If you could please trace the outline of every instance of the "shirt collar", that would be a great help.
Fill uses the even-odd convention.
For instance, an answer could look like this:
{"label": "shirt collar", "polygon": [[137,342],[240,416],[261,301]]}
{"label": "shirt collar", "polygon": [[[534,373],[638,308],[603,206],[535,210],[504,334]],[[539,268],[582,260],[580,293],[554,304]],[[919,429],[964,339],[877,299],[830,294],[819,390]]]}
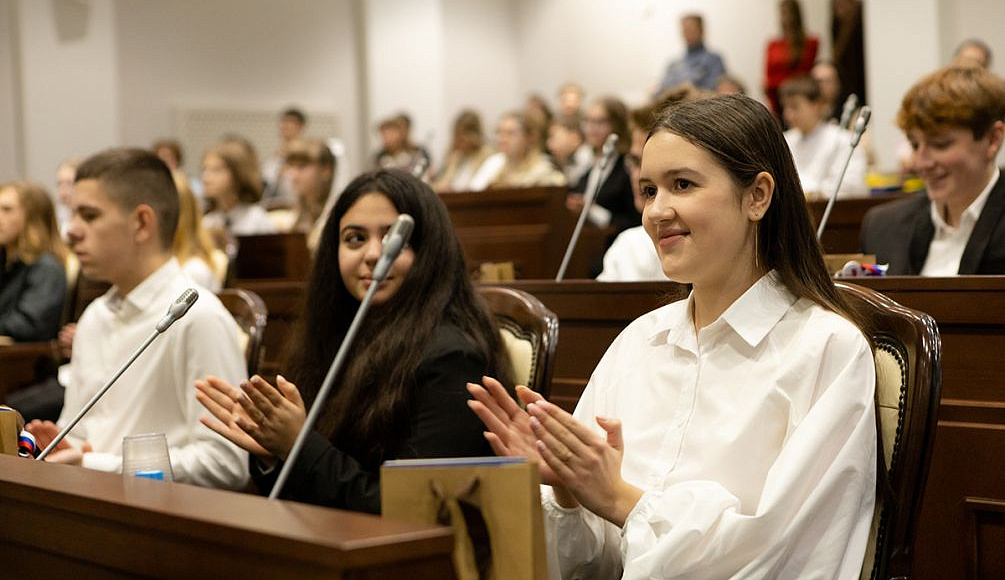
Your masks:
{"label": "shirt collar", "polygon": [[[717,320],[710,324],[709,328],[726,325],[751,346],[755,347],[781,319],[798,299],[785,287],[776,271],[773,270],[763,276],[727,308]],[[685,346],[694,342],[695,336],[693,329],[693,291],[688,297],[684,308],[673,309],[663,325],[649,337],[651,343],[665,342],[669,344]]]}
{"label": "shirt collar", "polygon": [[693,46],[688,46],[686,52],[688,55],[692,55],[704,52],[705,48],[703,43],[699,43]]}
{"label": "shirt collar", "polygon": [[108,307],[115,312],[122,312],[124,308],[128,308],[127,312],[138,313],[147,310],[173,282],[183,276],[181,268],[176,258],[171,258],[124,296],[120,294],[117,287],[112,287],[108,294]]}
{"label": "shirt collar", "polygon": [[[961,226],[965,219],[975,224],[979,217],[986,203],[992,189],[999,179],[1001,173],[998,167],[995,167],[992,177],[978,196],[964,211],[961,217]],[[939,204],[933,201],[930,205],[931,216],[934,225],[939,232],[955,231],[957,228],[952,227],[947,224],[942,214]]]}

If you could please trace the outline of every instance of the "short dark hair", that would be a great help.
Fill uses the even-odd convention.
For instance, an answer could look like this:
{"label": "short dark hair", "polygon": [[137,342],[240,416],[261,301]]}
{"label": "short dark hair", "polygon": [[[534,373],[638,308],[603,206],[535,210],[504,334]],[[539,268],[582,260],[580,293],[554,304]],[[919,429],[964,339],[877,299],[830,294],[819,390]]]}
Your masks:
{"label": "short dark hair", "polygon": [[692,20],[696,22],[700,31],[704,33],[704,23],[702,14],[690,13],[685,15],[681,18],[681,22],[688,20]]}
{"label": "short dark hair", "polygon": [[818,82],[813,77],[807,76],[800,76],[788,79],[781,84],[779,88],[779,98],[783,100],[789,98],[797,97],[801,96],[814,103],[821,101],[822,97],[820,86]]}
{"label": "short dark hair", "polygon": [[295,118],[300,125],[306,125],[307,120],[306,116],[302,110],[298,108],[294,107],[289,107],[282,112],[281,117],[291,117]]}
{"label": "short dark hair", "polygon": [[129,213],[142,204],[152,208],[158,220],[161,249],[171,251],[179,217],[179,197],[171,171],[161,159],[148,150],[137,148],[117,148],[107,150],[89,157],[77,169],[74,183],[93,178],[101,184],[103,193],[114,203]]}
{"label": "short dark hair", "polygon": [[761,103],[744,95],[725,95],[688,103],[682,103],[665,109],[653,126],[649,136],[665,131],[678,135],[710,154],[740,188],[750,187],[762,171],[773,176],[775,186],[768,210],[760,220],[757,253],[760,262],[768,270],[776,270],[785,286],[798,297],[804,297],[845,317],[862,328],[866,328],[866,322],[853,312],[838,293],[826,269],[822,255],[822,250],[810,221],[804,195],[792,157],[782,132],[774,115]]}

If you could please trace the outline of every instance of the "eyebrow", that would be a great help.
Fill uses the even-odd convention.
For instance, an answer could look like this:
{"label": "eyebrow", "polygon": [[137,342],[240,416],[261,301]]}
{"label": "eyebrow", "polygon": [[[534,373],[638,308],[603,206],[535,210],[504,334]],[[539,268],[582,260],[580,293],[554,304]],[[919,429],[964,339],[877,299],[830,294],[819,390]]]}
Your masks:
{"label": "eyebrow", "polygon": [[[680,175],[685,175],[689,176],[702,177],[704,174],[697,170],[686,167],[680,168],[672,168],[665,171],[658,176],[658,179],[665,179]],[[640,181],[652,181],[652,179],[644,175],[640,175]]]}

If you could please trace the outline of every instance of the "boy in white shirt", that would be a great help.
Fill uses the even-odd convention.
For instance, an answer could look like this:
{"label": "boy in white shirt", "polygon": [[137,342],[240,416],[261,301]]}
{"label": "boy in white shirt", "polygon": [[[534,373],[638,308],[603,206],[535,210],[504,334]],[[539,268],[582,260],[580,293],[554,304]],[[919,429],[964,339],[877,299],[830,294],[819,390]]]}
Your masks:
{"label": "boy in white shirt", "polygon": [[[171,304],[192,284],[171,254],[180,201],[169,168],[152,153],[138,149],[112,149],[91,157],[78,167],[68,239],[86,277],[112,283],[114,287],[87,307],[77,325],[60,426],[67,424],[152,332]],[[174,477],[178,481],[213,487],[240,488],[247,480],[247,454],[200,424],[201,407],[194,397],[193,381],[210,373],[238,382],[246,377],[246,366],[238,344],[236,324],[214,294],[203,291],[189,312],[158,337],[46,459],[107,471],[120,471],[122,439],[126,435],[157,432],[166,434]],[[33,421],[29,429],[44,447],[54,438],[60,428],[51,422]]]}
{"label": "boy in white shirt", "polygon": [[[829,115],[828,104],[822,96],[819,85],[812,77],[801,77],[785,81],[779,91],[785,121],[791,128],[783,134],[790,148],[804,191],[809,199],[828,198],[833,194],[848,156],[851,140],[851,134],[826,120]],[[855,149],[840,187],[839,198],[864,197],[869,194],[865,181],[867,165],[864,153],[859,149]]]}

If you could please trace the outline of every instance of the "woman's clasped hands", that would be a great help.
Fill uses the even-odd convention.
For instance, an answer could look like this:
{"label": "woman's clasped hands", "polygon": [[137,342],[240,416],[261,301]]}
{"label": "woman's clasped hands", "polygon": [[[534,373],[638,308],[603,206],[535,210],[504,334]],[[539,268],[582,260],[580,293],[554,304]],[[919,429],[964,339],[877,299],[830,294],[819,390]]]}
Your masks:
{"label": "woman's clasped hands", "polygon": [[256,374],[237,388],[214,376],[196,382],[196,399],[216,418],[201,417],[200,421],[209,428],[250,453],[263,459],[276,458],[285,461],[306,419],[305,403],[295,385],[279,375],[275,387]]}
{"label": "woman's clasped hands", "polygon": [[503,456],[522,456],[538,463],[543,483],[553,486],[558,504],[568,508],[582,506],[617,525],[621,526],[642,495],[642,490],[627,483],[621,478],[621,464],[624,451],[620,421],[597,416],[596,420],[607,436],[598,435],[559,407],[546,401],[541,395],[525,387],[516,387],[517,396],[526,407],[526,411],[514,401],[499,382],[490,377],[483,377],[482,385],[468,383],[467,388],[474,398],[468,405],[489,429],[485,436],[497,454]]}

